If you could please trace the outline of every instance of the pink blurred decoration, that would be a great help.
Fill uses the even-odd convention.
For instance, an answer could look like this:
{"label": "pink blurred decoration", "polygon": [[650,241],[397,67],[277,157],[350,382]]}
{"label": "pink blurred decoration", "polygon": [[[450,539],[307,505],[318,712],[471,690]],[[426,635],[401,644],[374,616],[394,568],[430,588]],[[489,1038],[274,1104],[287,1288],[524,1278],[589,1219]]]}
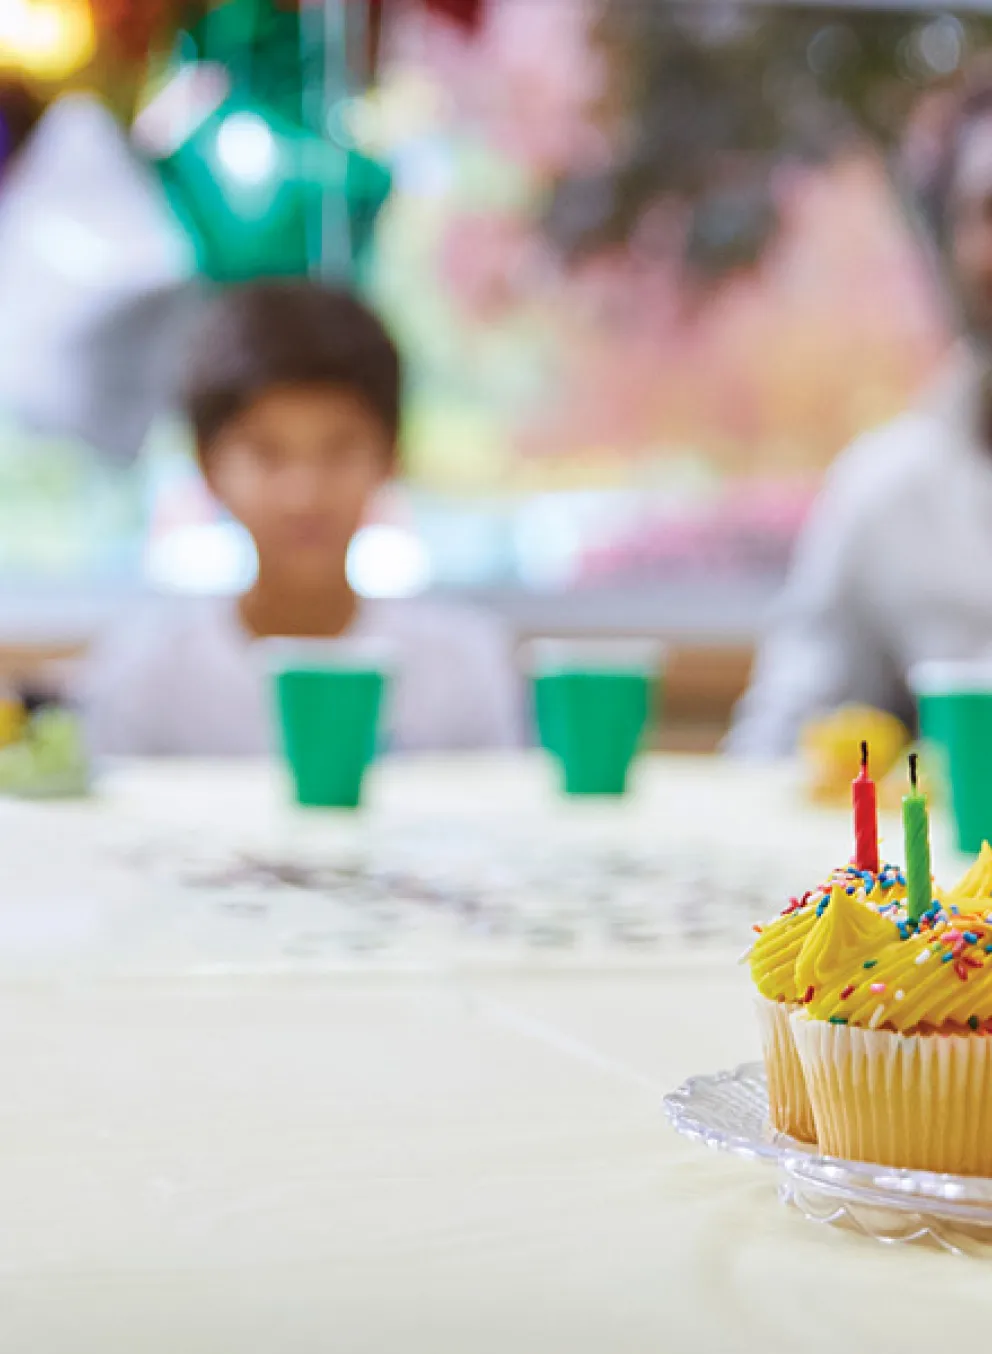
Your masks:
{"label": "pink blurred decoration", "polygon": [[519,303],[529,283],[533,282],[538,250],[532,229],[517,217],[480,213],[460,215],[452,219],[445,233],[439,259],[440,276],[444,286],[454,294],[463,310],[476,321],[483,321],[506,313],[507,309]]}
{"label": "pink blurred decoration", "polygon": [[[616,129],[598,120],[606,73],[588,35],[593,7],[584,0],[491,0],[476,35],[415,9],[394,34],[394,61],[430,71],[448,106],[447,121],[432,133],[444,144],[457,182],[461,155],[478,175],[491,165],[499,206],[466,209],[464,185],[454,191],[427,261],[452,304],[455,339],[509,335],[542,378],[541,399],[502,404],[494,418],[517,452],[521,484],[564,489],[575,483],[643,489],[643,510],[625,513],[588,548],[578,567],[583,580],[684,570],[781,569],[825,467],[850,439],[902,410],[936,371],[950,343],[946,314],[922,250],[904,219],[880,161],[863,149],[818,169],[787,162],[777,168],[772,186],[782,227],[758,265],[711,284],[691,275],[683,264],[688,212],[680,202],[660,200],[646,212],[625,246],[603,247],[571,264],[553,256],[541,229],[546,194],[558,176],[595,172],[617,157]],[[477,392],[487,380],[466,355],[465,384]],[[690,483],[692,493],[667,492]]]}
{"label": "pink blurred decoration", "polygon": [[410,14],[394,35],[395,57],[430,71],[458,110],[459,122],[483,128],[493,149],[538,175],[549,176],[608,164],[612,151],[610,139],[594,118],[593,107],[605,88],[605,69],[587,39],[592,9],[587,0],[494,0],[484,9],[481,25],[472,33],[428,12]]}
{"label": "pink blurred decoration", "polygon": [[732,482],[712,502],[691,507],[674,505],[665,512],[650,504],[636,521],[620,523],[612,539],[598,542],[580,557],[573,583],[590,585],[621,581],[633,575],[642,579],[678,575],[714,575],[739,573],[742,569],[778,574],[785,566],[789,550],[815,495],[815,485],[785,487],[772,481],[738,485]]}
{"label": "pink blurred decoration", "polygon": [[949,341],[941,302],[920,252],[891,199],[881,167],[870,156],[846,160],[827,170],[794,171],[782,184],[783,228],[760,268],[733,277],[713,292],[697,297],[675,258],[649,265],[619,250],[601,255],[577,268],[555,306],[569,342],[563,353],[560,403],[521,437],[529,454],[560,455],[579,442],[609,438],[619,454],[637,454],[645,445],[691,447],[718,468],[731,473],[816,474],[854,434],[898,411],[937,367]]}

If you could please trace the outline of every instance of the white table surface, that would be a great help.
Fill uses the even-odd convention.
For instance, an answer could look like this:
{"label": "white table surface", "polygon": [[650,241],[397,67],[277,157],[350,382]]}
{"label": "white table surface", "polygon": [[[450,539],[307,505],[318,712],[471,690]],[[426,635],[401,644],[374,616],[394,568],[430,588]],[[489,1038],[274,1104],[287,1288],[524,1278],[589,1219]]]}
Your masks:
{"label": "white table surface", "polygon": [[435,906],[384,946],[346,951],[339,933],[309,949],[298,943],[327,899],[269,891],[268,902],[183,884],[190,859],[221,861],[240,851],[306,857],[385,852],[419,838],[442,861],[445,841],[463,844],[463,868],[550,850],[566,872],[584,852],[634,848],[672,857],[672,888],[716,854],[759,880],[801,869],[810,884],[849,849],[845,815],[804,811],[790,774],[683,760],[653,763],[624,806],[561,805],[538,761],[396,765],[378,770],[367,813],[352,820],[293,814],[283,807],[278,777],[264,767],[132,767],[111,774],[94,802],[81,805],[0,805],[4,850],[0,878],[0,1352],[4,1354],[334,1354],[685,1351],[931,1350],[983,1339],[992,1318],[992,1263],[915,1248],[892,1248],[809,1223],[778,1203],[771,1169],[718,1156],[676,1137],[661,1116],[660,1095],[691,1074],[757,1055],[746,972],[733,964],[728,937],[689,941],[676,929],[630,957],[580,917],[574,942],[559,948],[531,944],[526,926],[507,937],[479,935]]}

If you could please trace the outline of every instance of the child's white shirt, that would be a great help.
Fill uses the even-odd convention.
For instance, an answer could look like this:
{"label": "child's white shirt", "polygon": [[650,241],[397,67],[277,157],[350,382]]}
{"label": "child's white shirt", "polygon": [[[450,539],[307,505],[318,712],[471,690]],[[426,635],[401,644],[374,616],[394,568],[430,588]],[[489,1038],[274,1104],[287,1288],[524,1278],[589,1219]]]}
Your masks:
{"label": "child's white shirt", "polygon": [[[115,626],[96,647],[83,672],[78,692],[95,752],[115,755],[228,757],[266,755],[275,745],[273,702],[263,646],[245,631],[232,600],[214,598],[162,602]],[[510,644],[497,621],[467,607],[417,600],[365,602],[347,637],[383,639],[394,648],[396,667],[385,714],[385,747],[393,752],[516,746],[523,736],[522,694]]]}

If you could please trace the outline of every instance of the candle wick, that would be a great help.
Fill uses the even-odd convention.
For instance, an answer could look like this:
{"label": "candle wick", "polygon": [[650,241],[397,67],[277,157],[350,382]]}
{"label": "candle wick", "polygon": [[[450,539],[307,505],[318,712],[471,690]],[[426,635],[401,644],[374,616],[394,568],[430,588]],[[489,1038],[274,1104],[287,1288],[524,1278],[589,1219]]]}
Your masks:
{"label": "candle wick", "polygon": [[910,780],[912,788],[914,792],[918,789],[918,756],[915,752],[909,755]]}
{"label": "candle wick", "polygon": [[861,767],[863,771],[867,772],[868,764],[868,744],[866,740],[861,740]]}

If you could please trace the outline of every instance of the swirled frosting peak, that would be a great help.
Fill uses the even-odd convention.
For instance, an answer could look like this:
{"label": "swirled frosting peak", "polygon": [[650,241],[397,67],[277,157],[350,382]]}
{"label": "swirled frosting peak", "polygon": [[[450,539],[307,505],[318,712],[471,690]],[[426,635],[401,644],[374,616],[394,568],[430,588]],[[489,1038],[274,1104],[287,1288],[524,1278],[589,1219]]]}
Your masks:
{"label": "swirled frosting peak", "polygon": [[987,904],[992,902],[992,847],[985,841],[975,862],[947,895],[947,901],[956,905],[960,908],[974,907],[979,903]]}
{"label": "swirled frosting peak", "polygon": [[796,987],[805,993],[815,992],[850,972],[900,940],[903,925],[875,911],[839,885],[835,884],[819,925],[811,929],[796,960]]}
{"label": "swirled frosting peak", "polygon": [[851,866],[838,870],[824,885],[792,900],[780,915],[766,925],[754,927],[758,935],[749,954],[752,978],[761,995],[772,1001],[801,1002],[807,993],[808,982],[799,983],[796,973],[797,960],[807,940],[828,912],[833,892],[837,889],[866,913],[877,919],[880,912],[896,914],[905,896],[905,878],[895,866],[885,865],[878,875],[860,871]]}

